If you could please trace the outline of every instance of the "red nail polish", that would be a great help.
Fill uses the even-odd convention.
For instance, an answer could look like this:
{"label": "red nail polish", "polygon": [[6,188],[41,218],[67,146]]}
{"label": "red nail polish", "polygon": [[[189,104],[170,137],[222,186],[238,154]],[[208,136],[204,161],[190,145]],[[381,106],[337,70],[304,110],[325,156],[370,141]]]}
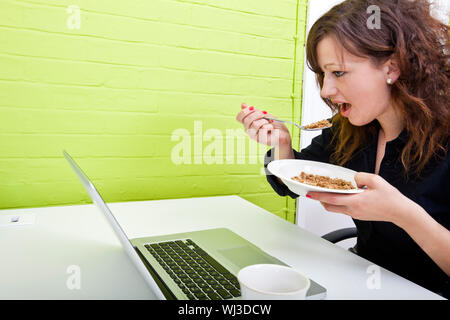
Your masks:
{"label": "red nail polish", "polygon": [[252,107],[249,108],[250,111],[253,111],[254,109],[253,105]]}
{"label": "red nail polish", "polygon": [[313,198],[309,195],[306,195],[307,198],[311,198],[311,199]]}
{"label": "red nail polish", "polygon": [[265,111],[263,111],[263,114],[267,114],[267,112]]}

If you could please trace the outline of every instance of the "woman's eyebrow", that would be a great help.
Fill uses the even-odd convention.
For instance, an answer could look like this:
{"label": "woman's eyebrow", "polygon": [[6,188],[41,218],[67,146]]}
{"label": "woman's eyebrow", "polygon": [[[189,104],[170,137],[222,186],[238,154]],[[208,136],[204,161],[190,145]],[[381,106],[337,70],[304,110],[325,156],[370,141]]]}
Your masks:
{"label": "woman's eyebrow", "polygon": [[341,67],[345,66],[341,64],[331,63],[329,63],[324,66],[325,70],[327,67],[328,66],[333,65]]}

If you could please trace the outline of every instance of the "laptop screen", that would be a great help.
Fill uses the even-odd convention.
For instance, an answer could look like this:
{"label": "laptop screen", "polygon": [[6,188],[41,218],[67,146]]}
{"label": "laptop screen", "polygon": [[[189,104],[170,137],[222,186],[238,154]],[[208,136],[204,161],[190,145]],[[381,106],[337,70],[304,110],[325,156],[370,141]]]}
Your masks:
{"label": "laptop screen", "polygon": [[123,246],[126,252],[136,267],[147,282],[158,299],[165,299],[165,298],[155,281],[148,272],[140,258],[123,230],[93,184],[82,170],[67,152],[63,151],[64,156],[75,172],[91,199],[105,216],[113,229],[117,237]]}

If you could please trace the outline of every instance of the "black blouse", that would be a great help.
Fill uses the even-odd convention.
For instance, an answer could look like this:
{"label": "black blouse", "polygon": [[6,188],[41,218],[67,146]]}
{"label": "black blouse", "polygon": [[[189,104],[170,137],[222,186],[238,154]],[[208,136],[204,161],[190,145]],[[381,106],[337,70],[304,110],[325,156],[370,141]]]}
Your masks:
{"label": "black blouse", "polygon": [[[353,219],[358,231],[356,250],[358,255],[447,298],[449,297],[450,289],[449,277],[436,264],[416,243],[405,231],[392,223],[386,222],[364,221]],[[386,143],[385,154],[380,166],[379,175],[396,188],[404,195],[421,206],[431,216],[439,223],[449,230],[450,224],[450,154],[448,146],[446,159],[436,158],[430,161],[420,177],[410,177],[406,179],[403,174],[403,167],[400,159],[401,151],[409,138],[405,129],[397,139]],[[325,129],[320,136],[313,139],[311,145],[299,152],[294,150],[295,158],[330,163],[330,157],[333,151],[331,143],[332,135],[332,129]],[[344,167],[360,172],[375,173],[377,145],[378,137],[359,150],[351,160],[346,163]],[[273,159],[273,148],[267,152],[265,159],[265,168],[268,182],[280,196],[299,197],[267,171],[267,166]],[[441,254],[449,255],[449,251]]]}

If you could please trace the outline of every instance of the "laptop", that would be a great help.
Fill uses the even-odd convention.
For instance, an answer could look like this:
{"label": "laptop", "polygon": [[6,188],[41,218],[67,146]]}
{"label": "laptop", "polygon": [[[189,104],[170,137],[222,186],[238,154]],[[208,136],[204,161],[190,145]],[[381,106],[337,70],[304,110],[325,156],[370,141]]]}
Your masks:
{"label": "laptop", "polygon": [[[227,228],[219,228],[158,236],[129,239],[91,181],[67,152],[63,151],[64,156],[70,164],[95,205],[100,209],[107,219],[130,259],[157,299],[166,300],[241,300],[240,286],[236,274],[244,267],[255,264],[272,264],[287,265],[281,261],[265,252],[253,244]],[[326,297],[326,289],[311,279],[311,285],[306,295],[307,299],[319,300]]]}

